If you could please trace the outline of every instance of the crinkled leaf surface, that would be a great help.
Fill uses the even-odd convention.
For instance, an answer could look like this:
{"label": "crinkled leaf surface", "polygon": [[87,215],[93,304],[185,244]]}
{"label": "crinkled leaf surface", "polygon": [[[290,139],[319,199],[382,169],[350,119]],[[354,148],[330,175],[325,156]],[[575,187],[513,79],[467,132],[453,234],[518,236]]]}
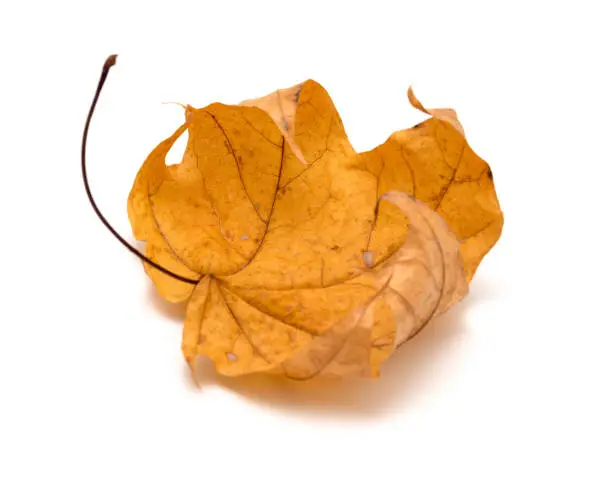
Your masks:
{"label": "crinkled leaf surface", "polygon": [[[357,154],[348,141],[340,118],[326,91],[314,81],[307,82],[234,107],[216,103],[202,109],[187,108],[185,124],[152,152],[139,172],[129,198],[128,209],[135,238],[147,241],[146,255],[170,270],[200,282],[195,286],[181,282],[145,266],[160,293],[171,302],[189,300],[183,338],[183,353],[192,366],[199,354],[209,356],[222,374],[237,375],[265,371],[304,380],[320,374],[343,376],[376,376],[382,362],[399,346],[467,293],[467,283],[484,255],[500,235],[502,220],[488,165],[472,152],[452,111],[428,111],[434,117],[411,129],[394,133],[387,142],[369,152]],[[166,167],[165,156],[176,139],[186,130],[190,134],[182,163]],[[411,93],[412,104],[425,111]]]}

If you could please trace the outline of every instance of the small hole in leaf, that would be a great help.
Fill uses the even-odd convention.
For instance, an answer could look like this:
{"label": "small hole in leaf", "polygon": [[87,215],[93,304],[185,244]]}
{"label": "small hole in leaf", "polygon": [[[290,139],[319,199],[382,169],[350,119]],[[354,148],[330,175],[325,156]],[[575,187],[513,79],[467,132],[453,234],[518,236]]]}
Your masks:
{"label": "small hole in leaf", "polygon": [[237,360],[237,358],[235,354],[230,352],[226,354],[226,355],[229,360],[233,362]]}
{"label": "small hole in leaf", "polygon": [[188,131],[184,131],[182,135],[177,139],[170,149],[166,156],[165,161],[166,166],[177,164],[181,162],[187,146],[188,138]]}
{"label": "small hole in leaf", "polygon": [[371,251],[367,251],[363,253],[363,259],[366,266],[367,267],[369,268],[373,266],[373,254]]}

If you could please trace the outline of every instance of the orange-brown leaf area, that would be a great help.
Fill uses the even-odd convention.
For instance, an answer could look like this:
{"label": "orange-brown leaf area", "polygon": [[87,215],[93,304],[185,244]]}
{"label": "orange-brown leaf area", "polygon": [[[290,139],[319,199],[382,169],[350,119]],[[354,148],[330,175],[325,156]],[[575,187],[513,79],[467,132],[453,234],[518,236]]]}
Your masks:
{"label": "orange-brown leaf area", "polygon": [[[312,80],[239,105],[212,104],[202,109],[186,108],[186,122],[150,154],[138,174],[128,200],[128,211],[135,238],[146,241],[146,256],[181,276],[198,281],[196,285],[180,281],[144,264],[160,295],[173,302],[188,301],[182,350],[191,367],[200,354],[211,358],[220,374],[234,376],[257,372],[279,373],[294,379],[308,379],[319,375],[377,377],[381,364],[402,344],[467,294],[468,285],[480,262],[500,236],[503,221],[489,166],[470,149],[453,110],[426,110],[410,91],[410,103],[432,117],[412,128],[394,133],[385,143],[367,152],[357,154],[346,136],[342,122],[326,90]],[[167,167],[164,160],[173,143],[187,130],[188,140],[182,163]]]}

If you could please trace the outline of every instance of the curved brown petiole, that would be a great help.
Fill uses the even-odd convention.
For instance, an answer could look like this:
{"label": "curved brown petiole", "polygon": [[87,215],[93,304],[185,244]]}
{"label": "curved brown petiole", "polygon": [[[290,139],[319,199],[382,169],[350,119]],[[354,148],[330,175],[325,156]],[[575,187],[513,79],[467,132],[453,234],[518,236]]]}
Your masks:
{"label": "curved brown petiole", "polygon": [[187,278],[168,270],[151,260],[131,245],[122,237],[118,233],[108,222],[99,209],[92,195],[88,180],[86,168],[86,147],[89,128],[94,111],[106,79],[111,68],[116,62],[117,55],[112,55],[107,58],[104,64],[97,88],[86,120],[83,132],[81,154],[81,166],[84,185],[90,203],[98,217],[106,227],[125,248],[142,260],[163,273],[180,281],[192,284],[198,284],[198,280]]}

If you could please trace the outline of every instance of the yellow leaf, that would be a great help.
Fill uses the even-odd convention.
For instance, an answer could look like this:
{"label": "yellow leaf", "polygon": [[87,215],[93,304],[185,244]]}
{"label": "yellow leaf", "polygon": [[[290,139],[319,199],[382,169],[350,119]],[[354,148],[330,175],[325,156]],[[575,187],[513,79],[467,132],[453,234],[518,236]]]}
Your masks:
{"label": "yellow leaf", "polygon": [[[501,233],[503,218],[494,188],[492,173],[488,164],[474,153],[465,140],[464,131],[453,109],[425,109],[410,87],[408,97],[412,106],[433,117],[412,128],[396,132],[383,144],[371,151],[360,154],[361,165],[377,177],[379,196],[390,190],[401,190],[422,201],[441,214],[459,239],[467,277],[471,280],[481,260],[497,241]],[[285,133],[293,147],[305,144],[295,136],[295,121],[300,120],[300,128],[313,126],[312,120],[323,121],[323,114],[338,120],[334,133],[350,147],[339,117],[331,100],[324,89],[314,81],[310,80],[302,84],[278,91],[261,98],[242,102],[251,106],[257,106],[268,112],[280,128],[287,128]],[[387,212],[379,216],[372,240],[397,245],[407,226],[407,222],[401,214],[384,205]],[[377,264],[396,249],[392,245],[386,253],[376,259]],[[318,99],[321,110],[318,114],[309,102]],[[324,142],[327,138],[319,131],[319,141]],[[302,95],[305,86],[306,98]],[[306,113],[303,106],[309,107]]]}
{"label": "yellow leaf", "polygon": [[[187,122],[150,155],[137,177],[129,199],[129,213],[135,237],[147,241],[147,255],[165,267],[199,283],[194,286],[147,269],[160,293],[171,301],[189,300],[183,340],[183,355],[192,366],[198,354],[211,357],[220,373],[233,376],[256,372],[281,373],[300,380],[319,375],[352,376],[377,376],[381,364],[394,350],[467,293],[467,280],[501,231],[501,216],[487,165],[471,152],[452,113],[429,111],[435,117],[412,129],[395,133],[386,143],[369,152],[357,154],[348,141],[340,118],[325,89],[310,81],[237,106],[214,104],[199,110],[187,107]],[[182,163],[166,168],[165,154],[186,128],[190,134]]]}

